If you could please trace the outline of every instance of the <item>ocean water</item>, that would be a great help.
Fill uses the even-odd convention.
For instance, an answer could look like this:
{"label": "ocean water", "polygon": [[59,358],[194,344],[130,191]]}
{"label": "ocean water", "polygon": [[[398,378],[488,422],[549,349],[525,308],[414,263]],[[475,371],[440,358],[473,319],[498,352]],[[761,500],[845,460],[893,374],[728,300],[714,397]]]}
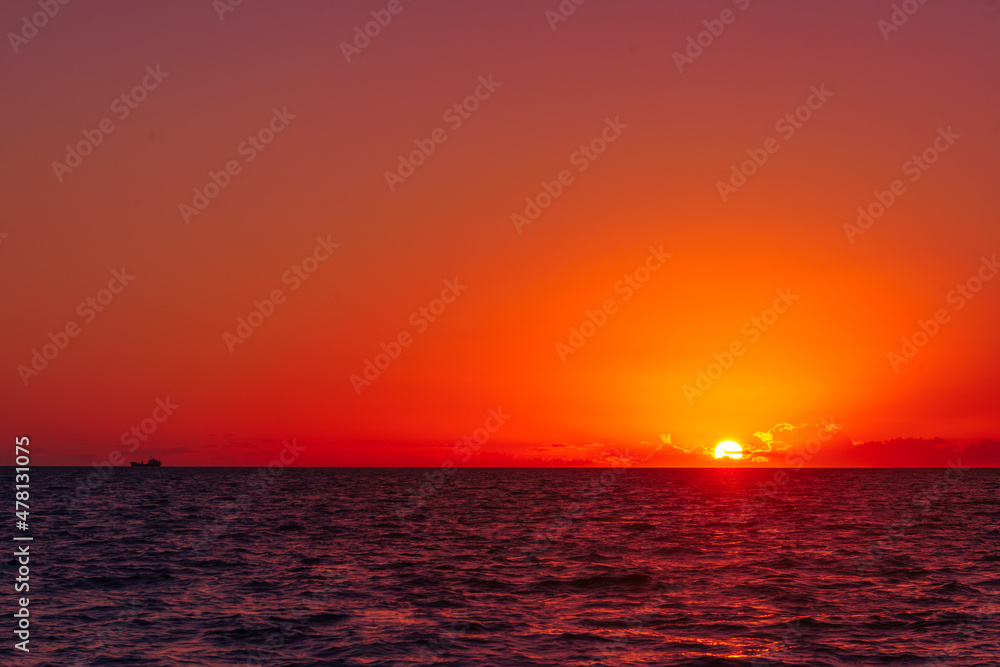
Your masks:
{"label": "ocean water", "polygon": [[[302,665],[487,665],[524,667],[538,665],[1000,665],[1000,470],[631,470],[417,469],[166,469],[120,469],[99,480],[83,468],[32,469],[32,653],[14,655],[8,628],[0,662],[34,665]],[[8,585],[4,584],[4,608],[13,608]],[[4,581],[12,581],[12,561],[5,563]]]}

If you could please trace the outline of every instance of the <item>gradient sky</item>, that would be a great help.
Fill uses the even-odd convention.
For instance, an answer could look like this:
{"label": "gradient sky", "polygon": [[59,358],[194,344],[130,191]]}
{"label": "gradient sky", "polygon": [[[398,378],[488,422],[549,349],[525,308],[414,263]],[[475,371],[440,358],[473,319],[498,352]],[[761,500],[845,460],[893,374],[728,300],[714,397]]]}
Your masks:
{"label": "gradient sky", "polygon": [[[26,42],[8,37],[0,60],[4,201],[0,261],[4,292],[0,410],[8,435],[30,434],[38,464],[83,464],[156,455],[171,465],[266,465],[290,439],[306,447],[296,465],[604,465],[623,455],[634,465],[716,465],[705,451],[730,438],[757,454],[726,465],[795,465],[790,451],[817,433],[831,435],[805,465],[896,465],[1000,465],[999,280],[988,280],[959,309],[956,291],[1000,251],[996,160],[1000,152],[1000,9],[996,2],[964,0],[922,5],[897,31],[885,32],[892,2],[590,2],[553,27],[546,15],[558,2],[410,2],[348,63],[340,46],[389,2],[245,2],[221,17],[211,0],[152,3],[68,3]],[[390,189],[384,175],[439,127],[447,137],[412,175]],[[227,346],[225,335],[277,288],[286,299],[244,343]],[[403,331],[413,340],[359,395],[350,379]],[[202,212],[186,219],[179,207],[232,160],[239,171]],[[770,140],[777,150],[724,202],[717,184]],[[71,173],[52,167],[106,117],[116,126]],[[557,346],[610,298],[615,312],[564,362]],[[528,226],[511,221],[564,169],[573,182]],[[861,235],[844,230],[897,179],[906,191]],[[679,72],[676,55],[726,9],[733,22]],[[72,321],[80,329],[37,375],[18,370]],[[296,290],[286,272],[315,251],[318,237],[339,245]],[[736,341],[744,351],[698,396],[684,390]],[[890,359],[938,310],[946,320],[906,364]],[[457,128],[443,114],[481,88],[480,76],[499,84]],[[123,267],[135,278],[89,321],[85,307]],[[412,318],[455,280],[466,288],[425,328]],[[158,66],[166,75],[122,120],[119,99]],[[294,116],[261,152],[239,146],[271,122],[276,108]],[[0,7],[3,32],[19,32],[38,4],[17,0]],[[809,100],[815,88],[831,93],[792,134],[775,124]],[[652,247],[670,255],[629,298],[621,280],[646,264]],[[950,130],[947,149],[924,171],[905,165]],[[798,297],[762,332],[750,319],[766,317],[779,289]],[[477,452],[460,455],[452,443],[499,425]],[[593,162],[574,153],[600,135],[615,137]],[[122,435],[143,423],[156,431],[131,448]],[[510,418],[486,422],[497,408]],[[156,401],[178,405],[167,416]]]}

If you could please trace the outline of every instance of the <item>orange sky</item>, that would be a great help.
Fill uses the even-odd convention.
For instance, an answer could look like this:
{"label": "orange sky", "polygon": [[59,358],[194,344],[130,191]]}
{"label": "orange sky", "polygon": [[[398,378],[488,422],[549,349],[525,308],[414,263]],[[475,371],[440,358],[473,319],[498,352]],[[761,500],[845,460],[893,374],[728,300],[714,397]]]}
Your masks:
{"label": "orange sky", "polygon": [[[174,465],[257,465],[277,457],[285,439],[307,444],[296,465],[603,465],[626,451],[632,465],[714,465],[703,449],[732,438],[758,453],[732,465],[795,465],[787,452],[825,418],[837,434],[807,465],[943,465],[968,443],[962,463],[1000,464],[999,280],[991,280],[1000,246],[996,157],[1000,152],[997,50],[1000,12],[989,2],[927,3],[891,32],[892,2],[586,2],[562,22],[545,14],[560,3],[359,2],[245,3],[221,14],[209,0],[143,5],[118,0],[64,5],[36,31],[25,26],[39,5],[18,0],[0,8],[8,46],[1,57],[4,217],[0,240],[3,334],[0,398],[7,434],[31,434],[39,464],[81,464],[154,454]],[[472,456],[452,444],[478,431],[496,409],[507,415]],[[341,46],[378,18],[385,22],[362,48]],[[239,333],[257,303],[270,317]],[[922,322],[935,335],[904,351]],[[875,212],[885,212],[858,228],[859,207]],[[399,158],[422,148],[412,172]],[[66,156],[81,141],[86,157]],[[132,426],[145,438],[132,448]]]}

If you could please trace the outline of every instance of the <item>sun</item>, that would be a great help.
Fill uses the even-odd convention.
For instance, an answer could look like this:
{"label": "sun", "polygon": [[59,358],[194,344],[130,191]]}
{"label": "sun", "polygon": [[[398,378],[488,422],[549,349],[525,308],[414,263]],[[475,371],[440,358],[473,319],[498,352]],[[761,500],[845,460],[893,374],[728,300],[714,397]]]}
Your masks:
{"label": "sun", "polygon": [[742,449],[740,445],[734,441],[728,440],[718,444],[715,450],[714,455],[716,459],[727,457],[734,459],[742,459]]}

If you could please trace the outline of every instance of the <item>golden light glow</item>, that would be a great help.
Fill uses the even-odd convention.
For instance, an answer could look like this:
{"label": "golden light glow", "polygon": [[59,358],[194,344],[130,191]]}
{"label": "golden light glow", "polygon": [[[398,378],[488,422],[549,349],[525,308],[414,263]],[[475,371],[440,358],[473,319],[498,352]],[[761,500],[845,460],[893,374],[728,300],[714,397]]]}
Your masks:
{"label": "golden light glow", "polygon": [[714,454],[716,459],[727,457],[734,459],[742,459],[742,449],[740,445],[734,441],[728,440],[720,443],[717,446]]}

